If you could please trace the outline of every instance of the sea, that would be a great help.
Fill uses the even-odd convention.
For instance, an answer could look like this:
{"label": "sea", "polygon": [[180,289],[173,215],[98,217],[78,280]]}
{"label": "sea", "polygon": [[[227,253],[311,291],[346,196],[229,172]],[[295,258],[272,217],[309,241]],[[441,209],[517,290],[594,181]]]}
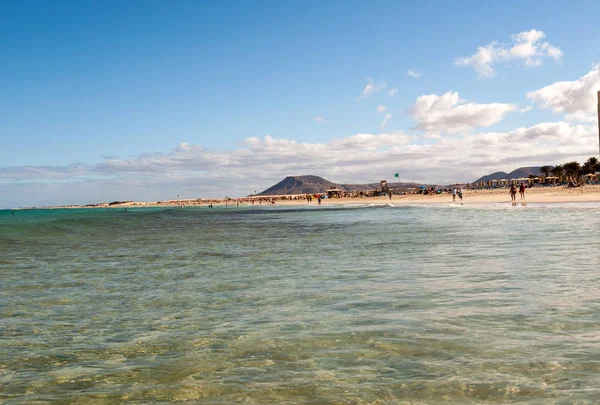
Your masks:
{"label": "sea", "polygon": [[320,206],[259,206],[182,208],[6,210],[0,212],[0,403],[6,404],[444,404],[600,404],[600,205],[596,203],[564,204],[451,204],[402,206],[391,204],[376,205]]}

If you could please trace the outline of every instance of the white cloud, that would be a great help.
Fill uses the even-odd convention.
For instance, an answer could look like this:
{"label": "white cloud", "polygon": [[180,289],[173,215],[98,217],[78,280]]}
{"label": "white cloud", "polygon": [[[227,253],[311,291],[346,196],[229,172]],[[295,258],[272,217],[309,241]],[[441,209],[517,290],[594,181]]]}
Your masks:
{"label": "white cloud", "polygon": [[410,136],[401,132],[399,133],[373,135],[375,134],[359,134],[332,141],[328,144],[323,144],[327,149],[330,148],[335,152],[341,152],[372,150],[390,147],[404,146],[415,140],[416,136]]}
{"label": "white cloud", "polygon": [[387,96],[393,96],[397,95],[398,91],[398,89],[394,88],[395,89],[391,89],[387,92]]}
{"label": "white cloud", "polygon": [[324,123],[325,121],[326,120],[322,117],[318,116],[319,117],[315,117],[314,120],[316,122],[320,123]]}
{"label": "white cloud", "polygon": [[592,122],[596,120],[597,108],[597,92],[600,91],[600,64],[595,64],[591,71],[578,79],[573,81],[565,81],[553,83],[538,90],[527,93],[527,98],[538,104],[543,108],[551,109],[553,112],[565,114],[567,120],[587,122]]}
{"label": "white cloud", "polygon": [[495,76],[494,64],[501,62],[507,62],[513,60],[522,60],[526,66],[538,66],[543,64],[543,59],[548,57],[558,61],[563,56],[563,52],[559,48],[552,45],[548,42],[541,42],[545,36],[544,32],[533,29],[532,30],[519,33],[511,36],[511,42],[508,44],[500,44],[495,41],[487,45],[479,47],[476,53],[468,57],[462,57],[457,59],[455,63],[458,66],[472,66],[477,72],[479,77],[491,77]]}
{"label": "white cloud", "polygon": [[176,150],[183,151],[189,150],[193,148],[191,145],[186,142],[182,142],[176,149]]}
{"label": "white cloud", "polygon": [[411,69],[409,69],[406,73],[407,75],[412,77],[415,78],[419,78],[421,77],[421,73],[416,72]]}
{"label": "white cloud", "polygon": [[413,119],[417,121],[417,128],[430,132],[444,132],[451,134],[469,131],[475,127],[483,127],[491,125],[501,120],[506,113],[518,109],[515,105],[502,103],[480,104],[468,102],[459,98],[459,94],[455,92],[448,92],[440,96],[434,94],[421,96],[417,98],[416,102],[411,108],[411,115]]}
{"label": "white cloud", "polygon": [[386,88],[387,84],[386,83],[382,83],[376,82],[372,79],[368,77],[368,83],[363,90],[363,91],[357,100],[360,100],[365,99],[374,94]]}
{"label": "white cloud", "polygon": [[532,108],[532,106],[528,106],[524,107],[518,110],[520,113],[524,113],[529,112]]}
{"label": "white cloud", "polygon": [[389,119],[392,118],[392,114],[391,113],[387,113],[384,118],[381,124],[382,129],[386,124]]}
{"label": "white cloud", "polygon": [[377,107],[377,111],[381,113],[381,112],[385,112],[387,109],[388,108],[384,105],[380,105]]}
{"label": "white cloud", "polygon": [[167,153],[144,154],[132,159],[117,159],[92,165],[9,167],[0,168],[0,200],[5,207],[76,203],[88,203],[117,200],[135,200],[150,201],[173,198],[178,194],[185,198],[239,196],[266,189],[288,175],[315,174],[339,183],[374,182],[401,170],[406,179],[428,183],[447,184],[460,181],[473,181],[483,175],[500,170],[512,170],[521,166],[556,164],[574,160],[581,162],[597,153],[597,128],[563,122],[548,122],[504,132],[484,132],[460,137],[430,138],[426,144],[417,135],[401,133],[358,134],[321,143],[298,142],[294,140],[269,136],[248,138],[237,149],[209,150],[201,146],[187,143],[180,145]]}

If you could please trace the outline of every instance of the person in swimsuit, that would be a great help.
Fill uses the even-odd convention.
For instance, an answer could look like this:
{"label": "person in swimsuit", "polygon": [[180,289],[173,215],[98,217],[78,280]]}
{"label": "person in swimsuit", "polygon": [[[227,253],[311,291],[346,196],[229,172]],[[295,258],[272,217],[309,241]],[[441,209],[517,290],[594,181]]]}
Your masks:
{"label": "person in swimsuit", "polygon": [[520,187],[519,188],[519,192],[522,200],[525,199],[525,191],[526,187],[524,183],[521,183]]}
{"label": "person in swimsuit", "polygon": [[510,190],[511,200],[514,201],[516,200],[516,194],[517,192],[516,187],[513,183],[510,188]]}

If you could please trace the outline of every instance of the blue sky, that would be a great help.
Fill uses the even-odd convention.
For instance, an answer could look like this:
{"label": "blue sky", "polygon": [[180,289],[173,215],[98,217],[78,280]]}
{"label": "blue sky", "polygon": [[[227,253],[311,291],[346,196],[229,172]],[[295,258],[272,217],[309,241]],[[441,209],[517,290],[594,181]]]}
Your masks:
{"label": "blue sky", "polygon": [[159,2],[147,1],[109,2],[5,2],[0,2],[0,207],[96,202],[118,199],[154,200],[176,197],[240,196],[265,189],[288,175],[316,174],[335,182],[374,182],[400,171],[401,179],[437,183],[471,181],[492,171],[509,171],[520,166],[581,161],[599,152],[594,92],[600,89],[600,32],[597,28],[599,2],[419,2],[409,5],[398,2]]}

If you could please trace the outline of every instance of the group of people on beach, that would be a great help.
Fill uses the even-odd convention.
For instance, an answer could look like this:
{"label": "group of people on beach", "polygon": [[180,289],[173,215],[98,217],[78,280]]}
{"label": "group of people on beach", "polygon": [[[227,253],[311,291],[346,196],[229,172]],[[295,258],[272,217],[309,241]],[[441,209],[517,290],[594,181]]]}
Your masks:
{"label": "group of people on beach", "polygon": [[318,205],[322,205],[321,204],[323,197],[321,194],[315,194],[314,196],[310,194],[307,194],[306,197],[307,202],[309,203],[314,199],[312,198],[317,199],[318,203]]}
{"label": "group of people on beach", "polygon": [[[511,198],[512,201],[516,201],[516,197],[517,189],[515,184],[512,184],[509,191]],[[526,187],[524,183],[521,183],[519,187],[519,191],[521,199],[522,200],[526,199],[525,198],[525,191]]]}
{"label": "group of people on beach", "polygon": [[[461,202],[463,199],[463,191],[462,187],[456,188],[456,187],[452,189],[451,193],[453,198],[453,202],[456,201],[456,196],[458,195]],[[509,191],[511,198],[512,201],[516,201],[517,188],[515,184],[512,184]],[[518,188],[518,190],[520,194],[521,200],[525,200],[525,195],[526,185],[522,182]]]}
{"label": "group of people on beach", "polygon": [[457,194],[458,195],[461,202],[463,199],[463,191],[462,187],[461,187],[457,189],[456,187],[452,189],[452,191],[453,203],[456,199]]}

